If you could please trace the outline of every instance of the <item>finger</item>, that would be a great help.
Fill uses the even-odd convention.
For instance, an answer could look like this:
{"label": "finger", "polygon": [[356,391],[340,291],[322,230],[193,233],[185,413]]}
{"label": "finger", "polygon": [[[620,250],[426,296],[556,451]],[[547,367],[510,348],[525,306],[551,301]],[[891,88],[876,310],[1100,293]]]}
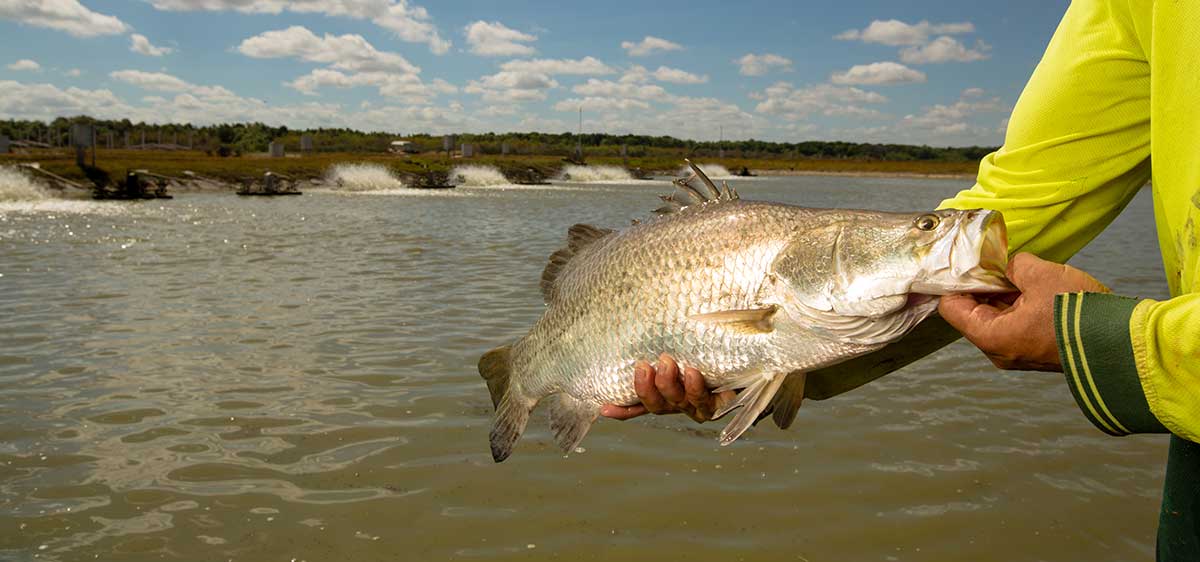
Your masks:
{"label": "finger", "polygon": [[715,412],[715,398],[705,385],[702,374],[695,368],[689,367],[684,370],[683,380],[687,402],[694,408],[699,419],[696,421],[705,421],[710,420]]}
{"label": "finger", "polygon": [[678,365],[670,355],[662,354],[659,358],[656,367],[655,386],[667,402],[678,407],[685,403],[685,388],[680,378]]}
{"label": "finger", "polygon": [[646,414],[647,410],[644,405],[639,404],[627,407],[612,405],[611,404],[602,406],[600,413],[602,416],[623,421]]}
{"label": "finger", "polygon": [[1006,275],[1013,284],[1024,293],[1028,288],[1034,286],[1036,282],[1062,275],[1067,266],[1042,259],[1033,254],[1026,252],[1015,254],[1007,266]]}
{"label": "finger", "polygon": [[642,403],[649,412],[656,413],[663,413],[668,410],[665,401],[656,387],[654,382],[655,376],[654,370],[648,362],[638,360],[634,368],[634,381],[635,391]]}
{"label": "finger", "polygon": [[999,308],[979,301],[973,295],[967,294],[943,296],[939,305],[939,313],[944,319],[973,343],[979,346],[981,341],[987,342],[986,336],[1003,312]]}
{"label": "finger", "polygon": [[720,411],[737,400],[737,392],[732,390],[728,390],[715,395],[713,407],[714,407],[714,411]]}

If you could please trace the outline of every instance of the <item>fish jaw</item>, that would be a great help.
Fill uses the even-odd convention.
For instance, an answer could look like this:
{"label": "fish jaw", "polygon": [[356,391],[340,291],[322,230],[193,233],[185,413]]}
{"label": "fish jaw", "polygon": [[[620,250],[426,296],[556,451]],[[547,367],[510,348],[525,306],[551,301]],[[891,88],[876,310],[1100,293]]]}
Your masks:
{"label": "fish jaw", "polygon": [[1014,287],[1005,276],[1007,265],[1007,233],[1003,217],[999,212],[987,210],[965,210],[954,226],[955,231],[952,235],[943,237],[931,246],[922,263],[923,274],[913,282],[910,292],[931,295],[941,295],[961,293],[999,293],[1015,291]]}

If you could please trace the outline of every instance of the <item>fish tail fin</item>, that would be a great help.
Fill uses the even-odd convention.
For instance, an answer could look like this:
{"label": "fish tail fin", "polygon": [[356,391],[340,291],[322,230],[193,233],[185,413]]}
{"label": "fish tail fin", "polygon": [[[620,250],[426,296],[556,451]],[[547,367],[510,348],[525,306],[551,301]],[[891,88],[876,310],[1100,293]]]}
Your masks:
{"label": "fish tail fin", "polygon": [[549,397],[549,406],[550,426],[556,442],[564,452],[572,452],[582,440],[598,416],[600,409],[598,405],[574,398],[564,393],[556,393]]}
{"label": "fish tail fin", "polygon": [[792,424],[803,401],[806,378],[805,372],[794,372],[787,375],[782,386],[773,398],[771,405],[773,409],[773,420],[780,429],[787,429]]}
{"label": "fish tail fin", "polygon": [[537,401],[526,399],[512,379],[511,354],[511,346],[503,346],[485,353],[481,358],[478,366],[480,374],[486,381],[495,410],[495,415],[489,437],[492,455],[495,462],[503,462],[511,453],[513,447],[524,431],[532,409]]}
{"label": "fish tail fin", "polygon": [[719,439],[720,445],[727,445],[733,442],[758,420],[760,414],[766,409],[786,378],[785,374],[776,374],[759,377],[743,391],[739,395],[736,401],[727,407],[715,417],[719,417],[736,408],[742,408],[722,431]]}

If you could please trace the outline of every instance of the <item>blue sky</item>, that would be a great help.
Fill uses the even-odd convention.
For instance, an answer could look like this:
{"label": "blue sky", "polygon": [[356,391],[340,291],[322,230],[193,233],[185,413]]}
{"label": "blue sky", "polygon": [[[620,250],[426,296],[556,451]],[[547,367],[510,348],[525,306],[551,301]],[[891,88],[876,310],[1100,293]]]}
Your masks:
{"label": "blue sky", "polygon": [[255,120],[295,127],[346,127],[394,132],[574,131],[580,105],[584,109],[584,130],[613,133],[664,134],[696,139],[741,138],[919,143],[937,145],[1000,144],[1009,111],[1068,4],[1065,0],[992,2],[955,1],[727,2],[607,0],[600,2],[329,0],[0,0],[0,118],[48,119],[79,114],[147,121],[205,123]]}

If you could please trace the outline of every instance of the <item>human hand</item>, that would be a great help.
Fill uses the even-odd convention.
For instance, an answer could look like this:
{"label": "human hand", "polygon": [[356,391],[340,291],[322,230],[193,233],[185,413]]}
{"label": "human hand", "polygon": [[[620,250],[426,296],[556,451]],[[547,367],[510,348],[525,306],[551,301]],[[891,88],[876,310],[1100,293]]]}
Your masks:
{"label": "human hand", "polygon": [[999,368],[1017,370],[1062,371],[1055,334],[1054,299],[1057,294],[1079,292],[1112,292],[1086,272],[1072,267],[1043,260],[1029,253],[1020,253],[1013,257],[1007,268],[1007,277],[1021,293],[990,299],[970,294],[949,295],[942,297],[939,307],[940,315],[977,347]]}
{"label": "human hand", "polygon": [[685,368],[681,377],[678,365],[670,355],[663,353],[654,366],[645,361],[638,361],[634,367],[634,378],[635,390],[642,403],[631,406],[604,405],[600,412],[602,416],[620,420],[626,420],[649,413],[664,414],[683,412],[696,421],[702,423],[711,419],[716,410],[735,398],[734,390],[713,395],[706,387],[702,375],[697,369],[690,367]]}

